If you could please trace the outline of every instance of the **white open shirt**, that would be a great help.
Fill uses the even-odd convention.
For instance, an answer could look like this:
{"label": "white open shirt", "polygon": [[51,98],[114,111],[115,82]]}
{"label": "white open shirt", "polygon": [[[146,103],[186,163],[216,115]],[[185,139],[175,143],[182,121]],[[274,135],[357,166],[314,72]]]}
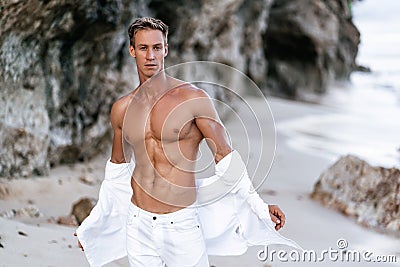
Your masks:
{"label": "white open shirt", "polygon": [[[208,255],[240,255],[246,252],[249,246],[258,245],[282,244],[301,249],[295,242],[280,235],[275,229],[270,217],[267,204],[262,201],[257,192],[252,191],[252,185],[247,173],[245,165],[238,152],[234,150],[215,165],[215,175],[209,178],[201,179],[196,179],[198,190],[197,195],[198,213],[206,245]],[[78,238],[81,243],[90,266],[99,267],[118,259],[127,256],[126,239],[126,223],[128,208],[132,196],[131,175],[135,165],[134,162],[129,163],[115,164],[108,159],[105,170],[105,176],[100,189],[98,202],[89,215],[82,223],[76,231]]]}

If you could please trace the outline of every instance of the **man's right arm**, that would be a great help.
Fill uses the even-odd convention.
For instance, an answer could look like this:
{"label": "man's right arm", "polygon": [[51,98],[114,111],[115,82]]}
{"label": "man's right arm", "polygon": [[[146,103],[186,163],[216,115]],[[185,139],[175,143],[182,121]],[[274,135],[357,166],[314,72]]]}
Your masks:
{"label": "man's right arm", "polygon": [[123,139],[122,130],[125,113],[128,106],[130,100],[129,96],[124,96],[118,100],[114,103],[111,110],[110,119],[113,130],[113,141],[111,158],[111,162],[119,164],[121,163],[125,163],[126,161],[124,153],[123,144]]}

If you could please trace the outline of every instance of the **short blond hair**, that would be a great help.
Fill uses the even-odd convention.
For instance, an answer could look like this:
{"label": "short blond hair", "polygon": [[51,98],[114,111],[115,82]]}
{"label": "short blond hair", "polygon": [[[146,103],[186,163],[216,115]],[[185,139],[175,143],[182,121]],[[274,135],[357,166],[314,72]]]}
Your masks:
{"label": "short blond hair", "polygon": [[130,40],[130,45],[133,46],[135,45],[135,35],[137,31],[142,30],[151,29],[156,30],[160,30],[162,33],[164,37],[164,43],[167,44],[168,31],[168,27],[165,23],[158,19],[150,17],[144,17],[142,18],[138,18],[129,26],[128,33]]}

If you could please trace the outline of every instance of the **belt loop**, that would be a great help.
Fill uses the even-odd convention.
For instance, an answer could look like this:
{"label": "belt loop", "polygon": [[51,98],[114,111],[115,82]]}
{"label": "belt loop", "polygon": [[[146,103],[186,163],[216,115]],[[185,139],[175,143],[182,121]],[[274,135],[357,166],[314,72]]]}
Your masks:
{"label": "belt loop", "polygon": [[197,200],[194,202],[196,210],[196,214],[198,217],[199,213],[199,207],[197,203]]}
{"label": "belt loop", "polygon": [[140,208],[136,206],[136,212],[135,213],[136,217],[139,217],[141,212]]}
{"label": "belt loop", "polygon": [[139,214],[140,210],[137,206],[132,203],[131,204],[133,209],[132,216],[135,217],[139,217]]}

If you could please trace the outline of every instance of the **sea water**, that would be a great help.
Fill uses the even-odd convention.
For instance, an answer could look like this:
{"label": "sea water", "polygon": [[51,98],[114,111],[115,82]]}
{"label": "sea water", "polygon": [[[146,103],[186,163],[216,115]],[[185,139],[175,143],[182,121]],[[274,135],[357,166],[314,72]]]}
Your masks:
{"label": "sea water", "polygon": [[365,0],[359,2],[355,2],[352,7],[353,21],[361,33],[361,42],[357,59],[358,64],[372,68],[370,73],[353,72],[348,83],[332,86],[326,95],[322,97],[321,103],[324,107],[329,107],[332,112],[308,116],[278,125],[278,129],[290,135],[289,145],[306,151],[333,159],[343,155],[351,154],[359,157],[374,165],[400,168],[400,18],[400,0]]}

